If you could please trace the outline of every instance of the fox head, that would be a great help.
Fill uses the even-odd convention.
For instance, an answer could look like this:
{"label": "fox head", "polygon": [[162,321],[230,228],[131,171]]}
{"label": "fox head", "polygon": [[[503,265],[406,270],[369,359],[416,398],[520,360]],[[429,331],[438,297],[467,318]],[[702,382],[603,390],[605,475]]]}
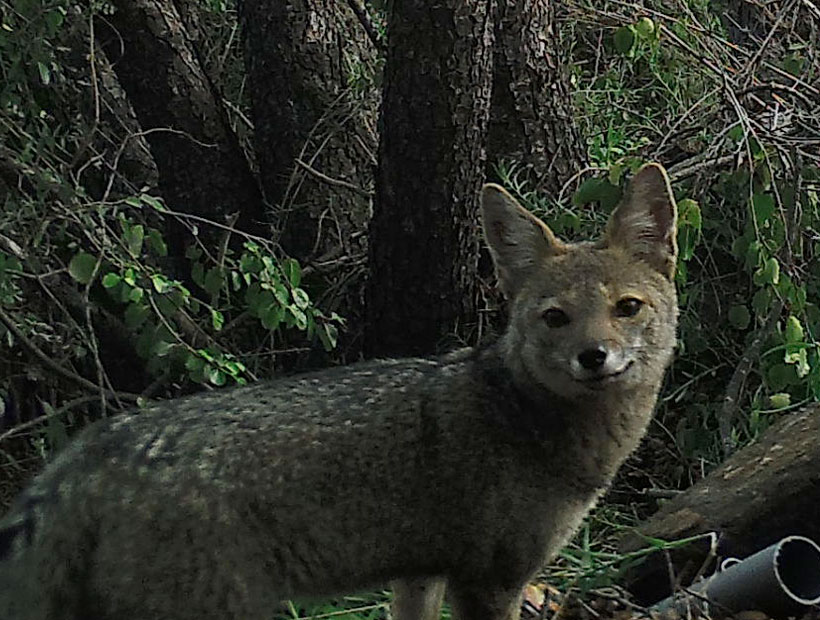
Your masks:
{"label": "fox head", "polygon": [[488,184],[482,190],[482,211],[484,231],[497,271],[500,287],[510,301],[509,325],[502,341],[507,364],[522,381],[533,382],[565,398],[584,398],[616,390],[628,390],[642,385],[657,388],[674,348],[677,313],[676,293],[673,279],[677,254],[676,235],[676,206],[665,170],[657,164],[648,164],[634,175],[622,201],[610,217],[604,237],[597,242],[565,243],[557,239],[550,228],[523,208],[500,185]]}

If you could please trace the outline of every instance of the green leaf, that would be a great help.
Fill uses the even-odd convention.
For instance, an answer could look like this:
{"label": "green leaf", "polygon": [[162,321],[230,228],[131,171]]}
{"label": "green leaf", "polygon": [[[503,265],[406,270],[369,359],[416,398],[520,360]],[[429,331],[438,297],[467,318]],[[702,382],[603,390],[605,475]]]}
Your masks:
{"label": "green leaf", "polygon": [[779,263],[776,258],[770,257],[764,264],[764,271],[766,279],[769,283],[775,285],[779,282],[780,276],[780,270]]}
{"label": "green leaf", "polygon": [[654,21],[647,17],[643,17],[636,23],[634,27],[637,34],[642,37],[647,39],[652,38],[655,32],[655,26]]}
{"label": "green leaf", "polygon": [[140,287],[133,287],[129,292],[128,296],[128,300],[132,302],[137,303],[141,301],[144,295],[144,290]]}
{"label": "green leaf", "polygon": [[745,305],[736,305],[729,309],[728,316],[729,322],[735,329],[742,330],[746,329],[750,323],[751,317],[749,312]]}
{"label": "green leaf", "polygon": [[147,239],[150,250],[159,257],[165,257],[168,253],[167,246],[160,232],[154,228],[150,228],[148,231]]}
{"label": "green leaf", "polygon": [[217,295],[223,286],[225,280],[221,267],[213,267],[207,271],[203,283],[203,287],[207,292],[213,296]]}
{"label": "green leaf", "polygon": [[192,353],[189,353],[186,358],[185,363],[185,368],[190,371],[197,370],[201,370],[204,365],[204,360]]}
{"label": "green leaf", "polygon": [[762,225],[775,213],[775,204],[774,197],[770,194],[758,192],[752,196],[752,206],[758,225]]}
{"label": "green leaf", "polygon": [[632,26],[623,26],[614,32],[613,40],[616,50],[623,55],[628,55],[632,50],[636,39],[634,30]]}
{"label": "green leaf", "polygon": [[49,85],[51,81],[51,75],[50,71],[46,65],[41,62],[37,63],[38,70],[41,80],[44,85]]}
{"label": "green leaf", "polygon": [[809,324],[814,327],[812,328],[820,333],[820,306],[814,303],[806,303],[805,308],[806,318]]}
{"label": "green leaf", "polygon": [[141,254],[144,237],[144,227],[140,224],[128,227],[128,228],[125,234],[125,241],[128,251],[133,257],[137,257]]}
{"label": "green leaf", "polygon": [[759,265],[762,248],[761,243],[755,240],[749,243],[747,247],[744,265],[746,269],[751,269],[756,267]]}
{"label": "green leaf", "polygon": [[763,266],[756,271],[753,276],[753,282],[758,286],[762,286],[766,284],[776,285],[779,280],[779,275],[780,271],[779,264],[776,258],[771,257],[765,261]]}
{"label": "green leaf", "polygon": [[137,303],[131,303],[127,308],[124,315],[125,324],[129,329],[136,330],[143,324],[150,314],[148,307]]}
{"label": "green leaf", "polygon": [[273,258],[266,255],[261,257],[261,260],[263,264],[263,270],[267,272],[270,277],[278,279],[279,276],[277,268]]}
{"label": "green leaf", "polygon": [[[807,351],[805,347],[801,347],[799,350],[785,353],[784,362],[794,368],[797,376],[800,379],[804,378],[810,372],[811,368],[808,362]],[[793,382],[797,383],[798,381]]]}
{"label": "green leaf", "polygon": [[626,165],[622,163],[617,163],[610,166],[608,176],[608,180],[611,184],[615,185],[619,185],[623,174],[627,169]]}
{"label": "green leaf", "polygon": [[686,225],[678,228],[677,238],[679,249],[679,256],[682,261],[688,261],[693,257],[695,249],[699,240],[699,232],[691,226]]}
{"label": "green leaf", "polygon": [[200,287],[204,289],[204,265],[200,262],[194,262],[191,269],[191,277],[195,284]]}
{"label": "green leaf", "polygon": [[51,32],[55,32],[62,24],[64,20],[64,16],[60,8],[53,10],[46,13],[45,18],[46,24],[50,27]]}
{"label": "green leaf", "polygon": [[739,260],[744,258],[748,249],[749,241],[744,235],[735,239],[732,244],[732,252],[733,256]]}
{"label": "green leaf", "polygon": [[203,253],[202,249],[196,245],[189,245],[185,251],[185,256],[188,260],[192,261],[198,261],[202,257]]}
{"label": "green leaf", "polygon": [[680,258],[685,261],[690,260],[694,254],[694,250],[700,240],[702,221],[702,215],[698,203],[690,199],[683,199],[678,204],[678,238]]}
{"label": "green leaf", "polygon": [[797,317],[791,315],[786,319],[785,332],[785,342],[790,344],[803,342],[804,338],[804,333],[802,325]]}
{"label": "green leaf", "polygon": [[170,351],[174,345],[170,342],[162,340],[157,340],[152,348],[152,354],[158,357],[163,357],[167,355]]}
{"label": "green leaf", "polygon": [[771,390],[777,392],[781,391],[786,387],[791,384],[797,383],[799,381],[794,365],[779,364],[774,364],[767,370],[766,375],[767,382]]}
{"label": "green leaf", "polygon": [[158,211],[163,212],[167,211],[166,207],[162,203],[160,199],[151,196],[143,193],[140,197],[141,201],[146,204]]}
{"label": "green leaf", "polygon": [[318,331],[317,334],[326,351],[330,352],[336,347],[338,336],[338,329],[333,325],[329,323],[324,323]]}
{"label": "green leaf", "polygon": [[762,316],[766,315],[771,304],[771,299],[772,295],[771,291],[768,287],[758,290],[752,298],[752,308],[758,316]]}
{"label": "green leaf", "polygon": [[165,316],[169,323],[172,323],[171,319],[177,314],[178,308],[169,295],[162,295],[155,298],[156,305],[162,315]]}
{"label": "green leaf", "polygon": [[791,401],[791,397],[789,393],[784,392],[780,392],[769,396],[769,403],[771,408],[776,409],[784,409],[790,405]]}
{"label": "green leaf", "polygon": [[308,295],[303,289],[299,288],[295,288],[292,293],[295,304],[301,309],[306,309],[310,303],[310,300]]}
{"label": "green leaf", "polygon": [[306,314],[302,310],[295,306],[289,306],[287,310],[289,314],[293,317],[293,320],[296,326],[299,330],[305,330],[308,324],[308,319]]}
{"label": "green leaf", "polygon": [[580,206],[593,202],[597,200],[598,188],[602,181],[597,178],[590,178],[583,181],[573,196],[573,204]]}
{"label": "green leaf", "polygon": [[698,203],[691,199],[684,199],[678,202],[678,221],[679,225],[688,225],[698,230],[700,230],[702,226],[702,215],[700,207]]}
{"label": "green leaf", "polygon": [[221,312],[212,309],[211,314],[212,324],[215,331],[220,331],[224,324],[224,316]]}
{"label": "green leaf", "polygon": [[128,205],[132,207],[138,208],[142,208],[143,204],[139,197],[132,196],[124,199],[124,202]]}
{"label": "green leaf", "polygon": [[81,251],[72,258],[69,264],[68,269],[70,275],[73,279],[82,284],[88,284],[93,278],[97,263],[97,258],[90,254]]}
{"label": "green leaf", "polygon": [[744,137],[745,133],[744,129],[741,123],[737,123],[728,131],[727,136],[730,139],[735,142],[739,142]]}
{"label": "green leaf", "polygon": [[114,287],[118,285],[122,280],[121,276],[112,272],[105,275],[102,280],[102,284],[105,288],[109,289]]}
{"label": "green leaf", "polygon": [[288,258],[283,263],[282,268],[285,275],[292,287],[298,287],[301,281],[301,268],[298,261],[292,258]]}
{"label": "green leaf", "polygon": [[215,362],[215,358],[213,354],[207,349],[198,349],[197,352],[202,358],[210,362]]}
{"label": "green leaf", "polygon": [[244,253],[240,259],[240,271],[247,274],[254,274],[258,273],[262,270],[263,266],[259,258],[251,254]]}
{"label": "green leaf", "polygon": [[226,382],[226,377],[225,373],[221,370],[217,368],[213,367],[208,367],[208,378],[212,384],[219,386],[223,386]]}
{"label": "green leaf", "polygon": [[252,314],[259,316],[258,311],[260,307],[259,298],[262,292],[261,286],[258,282],[254,282],[247,287],[245,294],[245,301],[248,305],[248,308]]}
{"label": "green leaf", "polygon": [[283,307],[276,304],[265,307],[260,313],[260,318],[264,327],[269,330],[274,330],[278,328],[285,316],[285,311]]}
{"label": "green leaf", "polygon": [[155,290],[161,294],[168,292],[173,286],[172,282],[165,276],[161,274],[154,274],[150,277]]}
{"label": "green leaf", "polygon": [[783,69],[794,76],[799,76],[802,72],[806,59],[796,52],[793,52],[785,57],[783,61]]}
{"label": "green leaf", "polygon": [[619,187],[602,178],[593,178],[585,180],[575,193],[573,197],[573,204],[580,206],[594,202],[599,202],[604,209],[608,210],[615,207],[620,200],[622,193]]}
{"label": "green leaf", "polygon": [[282,283],[277,281],[273,283],[272,287],[273,293],[276,299],[280,304],[284,305],[288,305],[290,301],[290,295],[289,291],[286,286]]}

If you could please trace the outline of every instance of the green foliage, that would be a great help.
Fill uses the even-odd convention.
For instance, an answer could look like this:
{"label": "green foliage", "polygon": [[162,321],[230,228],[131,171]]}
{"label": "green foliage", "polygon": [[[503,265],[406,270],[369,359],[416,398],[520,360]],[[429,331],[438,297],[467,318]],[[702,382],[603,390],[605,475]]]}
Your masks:
{"label": "green foliage", "polygon": [[[0,324],[1,391],[7,387],[5,378],[20,372],[20,362],[32,359],[26,347],[34,346],[72,374],[98,380],[107,388],[111,366],[99,357],[100,339],[110,340],[101,323],[131,344],[132,377],[148,376],[150,395],[171,395],[191,389],[190,383],[212,385],[239,383],[273,373],[277,350],[335,349],[342,320],[336,313],[324,314],[313,300],[312,284],[297,261],[285,257],[272,243],[243,237],[239,231],[226,233],[220,247],[219,227],[169,210],[155,190],[151,175],[133,180],[123,171],[137,137],[116,124],[127,120],[101,116],[100,109],[114,113],[117,93],[100,75],[114,76],[94,45],[95,14],[113,11],[104,1],[81,5],[66,0],[4,0],[0,12],[0,298],[0,307],[29,341],[25,346]],[[204,56],[215,78],[227,67],[234,71],[223,80],[235,94],[244,90],[233,3],[213,0],[202,18],[219,32],[214,41],[224,37],[225,50]],[[58,403],[70,398],[74,384],[56,389]],[[30,375],[40,377],[44,387],[55,378],[42,374],[31,361]],[[55,446],[58,436],[49,430],[48,445]]]}
{"label": "green foliage", "polygon": [[[677,277],[681,307],[679,351],[659,418],[686,459],[719,462],[722,441],[717,432],[720,405],[741,357],[749,350],[753,360],[738,397],[740,418],[734,419],[731,441],[741,444],[756,436],[780,414],[820,397],[820,325],[816,303],[820,289],[820,248],[815,241],[820,225],[818,158],[800,163],[766,129],[757,112],[743,108],[749,101],[729,98],[727,92],[741,90],[737,84],[728,85],[748,58],[726,42],[719,13],[706,2],[649,3],[646,14],[635,14],[631,5],[608,6],[606,10],[591,2],[574,5],[564,26],[564,37],[573,42],[572,79],[582,127],[587,135],[591,165],[600,172],[577,183],[573,200],[577,208],[608,210],[615,199],[611,186],[620,186],[621,175],[643,160],[674,161],[693,162],[695,171],[673,179],[679,207],[678,236],[680,255]],[[773,44],[761,61],[763,67],[781,67],[805,80],[818,71],[801,48],[784,42],[783,49]],[[817,115],[798,100],[780,103],[811,129]],[[580,224],[600,223],[602,217],[584,211]],[[723,153],[737,166],[715,163]],[[566,201],[561,196],[552,209],[559,212]],[[762,351],[749,349],[762,338]]]}
{"label": "green foliage", "polygon": [[[301,287],[302,271],[298,261],[290,258],[279,260],[271,249],[256,241],[246,241],[239,256],[230,247],[216,260],[202,244],[189,246],[186,256],[190,266],[190,279],[185,283],[164,273],[160,265],[168,253],[166,241],[158,228],[135,222],[134,216],[122,212],[117,216],[120,232],[116,243],[100,247],[100,259],[84,251],[77,252],[69,263],[69,274],[81,284],[91,284],[99,273],[99,284],[119,310],[124,324],[135,340],[137,353],[143,358],[148,372],[220,386],[229,381],[243,384],[252,376],[239,354],[229,352],[221,341],[233,324],[233,318],[246,313],[258,319],[261,330],[276,334],[293,329],[304,332],[308,338],[317,337],[328,351],[335,347],[341,318],[335,313],[327,317],[313,304],[308,293]],[[162,213],[162,204],[154,198],[145,195],[122,200],[129,207],[147,205]]]}

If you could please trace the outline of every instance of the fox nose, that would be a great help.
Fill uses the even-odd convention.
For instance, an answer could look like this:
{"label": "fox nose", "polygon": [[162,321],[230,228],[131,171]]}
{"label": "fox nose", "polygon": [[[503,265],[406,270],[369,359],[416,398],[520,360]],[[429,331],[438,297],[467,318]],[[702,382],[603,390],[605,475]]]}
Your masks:
{"label": "fox nose", "polygon": [[583,351],[578,355],[578,361],[583,368],[587,370],[599,370],[605,363],[607,356],[607,350],[600,346],[594,348],[590,348]]}

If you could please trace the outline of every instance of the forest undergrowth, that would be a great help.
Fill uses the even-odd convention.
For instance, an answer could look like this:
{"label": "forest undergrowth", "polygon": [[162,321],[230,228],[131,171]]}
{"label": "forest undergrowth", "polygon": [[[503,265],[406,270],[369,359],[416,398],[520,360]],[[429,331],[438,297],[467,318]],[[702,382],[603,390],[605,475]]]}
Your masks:
{"label": "forest undergrowth", "polygon": [[[679,207],[679,347],[649,436],[576,538],[549,569],[549,584],[564,595],[594,593],[619,601],[622,594],[611,588],[624,568],[642,556],[619,554],[616,543],[624,530],[654,512],[661,501],[690,486],[780,418],[820,397],[820,11],[811,2],[721,3],[693,0],[646,2],[568,0],[559,6],[560,31],[578,120],[587,144],[589,166],[567,179],[559,194],[547,195],[517,161],[487,162],[491,172],[562,237],[575,240],[600,231],[631,172],[647,161],[658,161],[669,169]],[[95,50],[92,11],[111,11],[105,3],[88,8],[69,0],[42,5],[35,0],[2,1],[5,28],[0,34],[0,138],[0,506],[6,506],[23,481],[89,419],[127,409],[142,401],[271,376],[297,358],[316,364],[345,358],[337,345],[348,327],[338,301],[363,278],[363,254],[338,252],[326,260],[341,266],[318,287],[314,276],[324,268],[287,258],[271,239],[236,232],[229,223],[206,222],[170,209],[154,192],[157,174],[142,133]],[[203,16],[202,59],[221,89],[239,143],[252,161],[251,127],[235,8],[228,2],[209,2]],[[366,61],[350,54],[346,68],[349,87],[332,112],[345,119],[373,100],[384,60],[382,51]],[[322,606],[290,606],[283,617],[382,618],[386,598],[368,595]],[[182,254],[169,253],[168,221],[196,241]],[[371,4],[369,26],[373,38],[384,37],[378,2]],[[140,360],[124,368],[117,361],[134,349]],[[481,315],[497,322],[497,310],[491,306]],[[530,594],[536,607],[544,590]]]}

